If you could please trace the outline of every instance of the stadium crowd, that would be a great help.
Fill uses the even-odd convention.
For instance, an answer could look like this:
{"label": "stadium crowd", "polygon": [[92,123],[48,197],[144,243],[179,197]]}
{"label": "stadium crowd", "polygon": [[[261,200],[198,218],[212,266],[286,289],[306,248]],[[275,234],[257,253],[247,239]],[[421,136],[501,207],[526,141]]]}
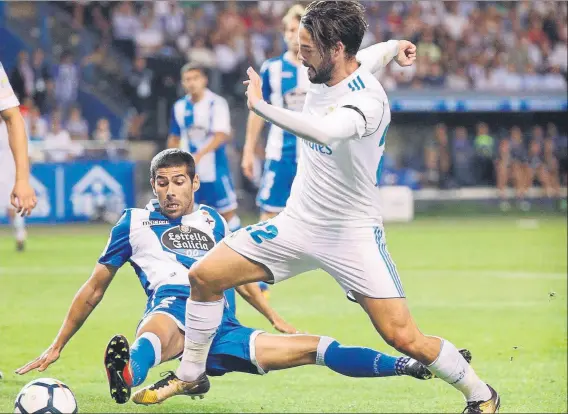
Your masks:
{"label": "stadium crowd", "polygon": [[[387,39],[404,38],[418,45],[418,63],[410,68],[389,67],[380,77],[386,89],[409,88],[449,88],[459,90],[552,90],[565,89],[568,64],[567,51],[566,3],[551,1],[534,2],[528,1],[513,2],[455,1],[376,2],[366,1],[369,29],[362,47]],[[270,2],[266,1],[238,3],[234,1],[219,3],[158,1],[154,2],[120,2],[96,3],[74,2],[66,6],[72,9],[76,26],[89,25],[99,32],[106,42],[111,42],[131,59],[178,55],[189,61],[198,63],[215,71],[220,78],[219,85],[227,95],[236,95],[242,67],[251,64],[258,68],[265,59],[282,53],[284,46],[280,32],[282,16],[291,1]]]}
{"label": "stadium crowd", "polygon": [[[281,54],[285,48],[281,32],[281,18],[293,1],[216,2],[178,1],[134,2],[62,2],[57,5],[69,12],[75,29],[87,29],[97,33],[101,43],[80,57],[64,50],[53,67],[45,63],[44,53],[37,49],[31,57],[23,50],[9,78],[21,101],[31,140],[46,143],[47,159],[56,161],[82,157],[85,139],[106,143],[112,138],[108,120],[103,118],[89,126],[76,103],[79,82],[105,73],[119,79],[135,115],[129,119],[125,137],[136,140],[149,119],[155,122],[156,96],[168,96],[174,101],[180,93],[178,80],[156,72],[156,68],[167,66],[173,57],[208,68],[210,87],[227,98],[232,107],[243,105],[242,75],[248,65],[259,67],[265,59]],[[417,63],[410,67],[388,66],[379,76],[386,90],[443,88],[464,91],[504,91],[508,93],[527,91],[565,90],[568,63],[566,18],[567,3],[551,1],[533,2],[438,1],[378,2],[366,1],[367,15],[370,27],[362,47],[391,38],[405,38],[418,45]],[[451,131],[439,124],[420,157],[422,185],[446,188],[471,185],[500,185],[519,175],[502,171],[516,170],[516,161],[526,165],[524,177],[535,177],[547,188],[559,180],[543,180],[529,154],[541,157],[550,177],[559,175],[565,185],[566,137],[551,124],[545,130],[538,126],[524,134],[526,138],[517,151],[508,138],[492,135],[485,124],[479,124],[475,133],[464,126]],[[512,161],[507,169],[499,167],[504,152],[510,152]],[[126,63],[109,58],[109,49],[117,50]],[[513,179],[521,194],[529,179]]]}

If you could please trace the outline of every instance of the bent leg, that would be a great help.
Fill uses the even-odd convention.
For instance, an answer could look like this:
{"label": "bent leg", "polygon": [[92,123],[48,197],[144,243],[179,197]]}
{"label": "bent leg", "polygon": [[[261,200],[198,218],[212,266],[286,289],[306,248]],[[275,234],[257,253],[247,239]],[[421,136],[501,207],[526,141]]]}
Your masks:
{"label": "bent leg", "polygon": [[299,236],[300,231],[296,222],[283,222],[281,215],[273,220],[244,228],[220,243],[190,269],[189,275],[191,287],[191,296],[186,305],[186,333],[185,348],[182,362],[177,372],[179,378],[187,382],[194,381],[205,371],[207,356],[214,336],[221,322],[223,311],[223,292],[230,288],[243,284],[261,281],[278,281],[316,267],[309,261],[304,260],[301,243],[306,239]]}
{"label": "bent leg", "polygon": [[428,379],[432,377],[431,373],[423,365],[408,357],[394,357],[366,347],[348,346],[343,346],[333,338],[308,335],[279,335],[261,334],[256,339],[255,347],[256,351],[256,360],[260,368],[265,372],[312,364],[326,366],[333,371],[342,375],[352,377],[383,377],[403,375],[411,375],[416,378],[423,379]]}
{"label": "bent leg", "polygon": [[157,313],[152,315],[143,321],[138,330],[136,339],[131,348],[130,357],[131,368],[132,372],[133,386],[140,385],[146,379],[149,369],[161,363],[178,357],[183,351],[184,337],[178,326],[170,316],[161,313]]}
{"label": "bent leg", "polygon": [[390,299],[375,299],[354,293],[356,299],[367,313],[376,329],[386,342],[399,351],[423,363],[438,377],[442,379],[463,393],[467,401],[486,401],[492,398],[492,393],[486,384],[480,379],[454,345],[448,341],[437,337],[426,336],[420,331],[411,316],[405,298]]}

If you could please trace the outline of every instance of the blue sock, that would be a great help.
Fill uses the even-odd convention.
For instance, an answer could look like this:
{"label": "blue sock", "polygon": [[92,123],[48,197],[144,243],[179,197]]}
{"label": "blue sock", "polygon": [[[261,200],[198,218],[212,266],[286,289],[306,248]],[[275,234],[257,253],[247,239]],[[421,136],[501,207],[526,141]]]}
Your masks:
{"label": "blue sock", "polygon": [[[402,370],[410,358],[406,357],[393,357],[372,349],[363,347],[353,347],[343,346],[333,339],[323,354],[323,361],[325,366],[338,373],[346,376],[355,377],[380,377],[397,376],[403,374]],[[320,348],[318,345],[318,359],[320,359]]]}
{"label": "blue sock", "polygon": [[264,291],[268,290],[269,286],[266,282],[261,282],[263,281],[259,282],[258,283],[258,284],[261,290],[261,291],[265,292]]}
{"label": "blue sock", "polygon": [[234,215],[227,223],[228,227],[231,232],[235,232],[241,228],[241,221],[239,216],[238,215]]}
{"label": "blue sock", "polygon": [[131,348],[130,355],[130,362],[133,381],[132,386],[137,386],[143,383],[146,378],[150,368],[155,365],[159,364],[161,356],[161,344],[158,337],[155,334],[148,332],[141,335],[134,343]]}

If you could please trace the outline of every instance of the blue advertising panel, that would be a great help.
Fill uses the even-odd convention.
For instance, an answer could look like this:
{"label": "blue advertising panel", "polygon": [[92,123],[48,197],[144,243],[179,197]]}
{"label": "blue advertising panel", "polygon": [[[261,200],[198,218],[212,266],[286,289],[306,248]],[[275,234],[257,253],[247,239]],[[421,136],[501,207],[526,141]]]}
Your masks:
{"label": "blue advertising panel", "polygon": [[[28,219],[30,223],[53,223],[84,222],[94,219],[102,213],[117,217],[124,208],[135,206],[135,164],[127,161],[113,162],[109,161],[87,162],[69,163],[39,163],[33,165],[31,173],[31,182],[36,192],[38,203],[32,214]],[[7,219],[3,210],[0,214],[0,223],[6,223]]]}

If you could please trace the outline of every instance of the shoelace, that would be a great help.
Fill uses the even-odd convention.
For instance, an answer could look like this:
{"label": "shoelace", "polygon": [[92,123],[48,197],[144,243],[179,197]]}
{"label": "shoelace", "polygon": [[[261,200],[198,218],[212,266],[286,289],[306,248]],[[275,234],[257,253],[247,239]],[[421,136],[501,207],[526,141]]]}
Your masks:
{"label": "shoelace", "polygon": [[170,377],[175,375],[176,374],[172,371],[165,371],[167,372],[163,372],[159,375],[164,379],[162,379],[155,384],[150,388],[153,390],[158,389],[164,386],[168,385],[171,379]]}
{"label": "shoelace", "polygon": [[481,413],[480,405],[485,401],[472,401],[474,402],[469,402],[463,412],[464,413]]}

